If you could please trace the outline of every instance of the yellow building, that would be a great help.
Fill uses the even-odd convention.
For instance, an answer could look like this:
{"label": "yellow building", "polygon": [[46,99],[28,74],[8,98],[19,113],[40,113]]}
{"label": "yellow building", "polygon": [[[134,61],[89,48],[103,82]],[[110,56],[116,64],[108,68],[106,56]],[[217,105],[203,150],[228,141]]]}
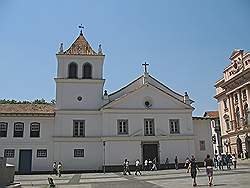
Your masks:
{"label": "yellow building", "polygon": [[249,108],[250,98],[250,52],[246,52],[243,50],[234,50],[230,57],[231,64],[225,68],[223,72],[223,78],[219,80],[215,83],[216,91],[216,98],[218,102],[218,108],[219,112],[223,147],[224,152],[234,153],[241,157],[249,156],[250,148],[250,112]]}

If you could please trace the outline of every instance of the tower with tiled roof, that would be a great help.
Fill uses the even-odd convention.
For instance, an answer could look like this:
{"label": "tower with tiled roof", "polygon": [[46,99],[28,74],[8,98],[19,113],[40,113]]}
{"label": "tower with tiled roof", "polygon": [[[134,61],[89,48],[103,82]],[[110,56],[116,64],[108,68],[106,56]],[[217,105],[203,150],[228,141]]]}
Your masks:
{"label": "tower with tiled roof", "polygon": [[80,34],[68,49],[64,51],[62,43],[59,51],[56,56],[58,61],[57,77],[55,78],[56,84],[56,109],[58,110],[62,109],[63,110],[72,109],[91,110],[100,109],[102,102],[102,97],[104,81],[103,76],[103,69],[104,57],[100,44],[99,46],[98,53],[94,50],[84,36],[82,30],[81,30]]}

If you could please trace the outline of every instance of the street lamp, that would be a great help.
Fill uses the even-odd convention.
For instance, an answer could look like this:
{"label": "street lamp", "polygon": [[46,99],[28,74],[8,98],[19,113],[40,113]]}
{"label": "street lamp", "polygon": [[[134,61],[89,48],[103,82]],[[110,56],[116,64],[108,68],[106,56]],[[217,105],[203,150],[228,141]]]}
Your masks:
{"label": "street lamp", "polygon": [[106,141],[103,141],[103,172],[105,175],[105,149]]}

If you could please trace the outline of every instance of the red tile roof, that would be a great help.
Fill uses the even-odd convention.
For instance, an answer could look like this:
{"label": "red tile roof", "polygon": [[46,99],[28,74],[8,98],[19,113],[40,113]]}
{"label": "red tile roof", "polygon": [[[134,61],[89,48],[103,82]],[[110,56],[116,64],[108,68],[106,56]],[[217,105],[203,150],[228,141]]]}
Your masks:
{"label": "red tile roof", "polygon": [[18,114],[16,113],[25,114],[29,113],[34,114],[53,114],[55,112],[55,108],[54,105],[50,104],[0,104],[0,114]]}
{"label": "red tile roof", "polygon": [[215,118],[219,118],[219,112],[217,111],[207,111],[204,113],[204,117]]}

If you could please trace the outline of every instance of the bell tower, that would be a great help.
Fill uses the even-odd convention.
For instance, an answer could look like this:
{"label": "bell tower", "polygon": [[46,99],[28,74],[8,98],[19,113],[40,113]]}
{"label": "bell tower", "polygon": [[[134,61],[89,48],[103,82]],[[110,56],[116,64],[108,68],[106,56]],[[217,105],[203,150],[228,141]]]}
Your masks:
{"label": "bell tower", "polygon": [[[56,86],[56,110],[96,110],[100,108],[102,104],[103,86],[105,81],[103,78],[103,65],[105,57],[102,52],[101,45],[99,45],[98,53],[94,51],[84,36],[81,29],[80,33],[80,34],[68,49],[64,51],[63,47],[63,43],[61,43],[59,51],[56,55],[58,63],[57,73],[57,77],[55,78]],[[79,27],[82,29],[84,27]]]}

